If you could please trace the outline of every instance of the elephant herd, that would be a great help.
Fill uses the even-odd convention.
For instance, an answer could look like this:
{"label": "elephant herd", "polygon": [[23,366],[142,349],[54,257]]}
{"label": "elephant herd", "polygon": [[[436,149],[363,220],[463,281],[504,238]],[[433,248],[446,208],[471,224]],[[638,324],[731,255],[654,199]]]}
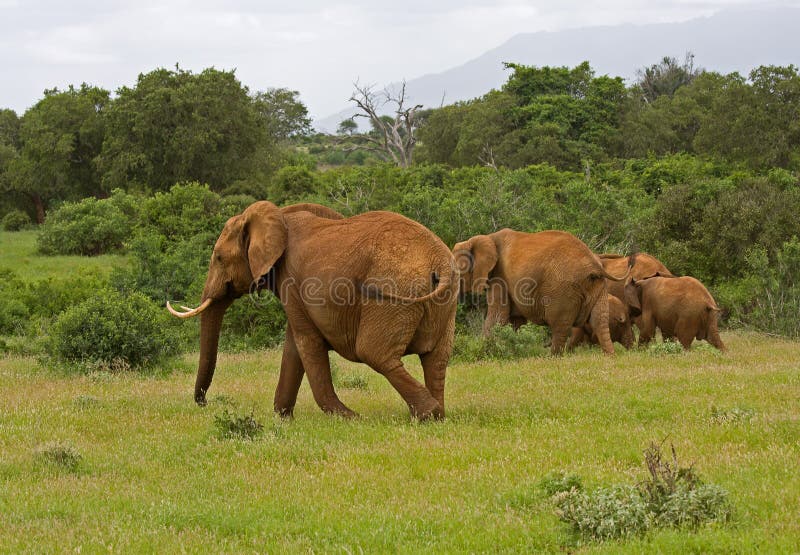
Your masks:
{"label": "elephant herd", "polygon": [[[258,201],[227,221],[214,247],[200,306],[179,311],[167,303],[168,310],[180,319],[200,315],[200,352],[194,399],[204,406],[217,362],[218,341],[225,312],[236,298],[268,289],[280,299],[288,320],[274,407],[281,416],[292,416],[302,378],[306,374],[314,399],[323,411],[348,417],[356,414],[339,399],[333,387],[329,357],[331,349],[350,361],[365,363],[384,376],[407,403],[414,418],[443,418],[445,373],[453,346],[456,310],[460,292],[486,293],[488,307],[483,329],[486,334],[494,325],[534,323],[550,327],[554,355],[585,341],[598,343],[606,354],[613,354],[615,340],[630,349],[634,341],[632,325],[638,326],[640,344],[650,341],[657,326],[665,339],[676,338],[687,350],[695,337],[724,350],[717,328],[718,307],[705,287],[692,277],[674,277],[661,262],[643,252],[629,257],[609,254],[596,255],[574,235],[560,231],[525,233],[506,229],[487,235],[477,235],[450,248],[423,225],[393,212],[375,211],[347,218],[323,205],[304,203],[281,208],[268,201]],[[404,368],[402,356],[418,354],[423,368],[424,386]]]}

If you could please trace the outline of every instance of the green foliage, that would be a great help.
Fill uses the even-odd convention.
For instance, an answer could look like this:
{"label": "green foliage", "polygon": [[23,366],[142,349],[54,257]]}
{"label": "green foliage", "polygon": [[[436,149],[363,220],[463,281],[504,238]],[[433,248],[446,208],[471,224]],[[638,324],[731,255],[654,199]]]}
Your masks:
{"label": "green foliage", "polygon": [[17,335],[23,330],[30,316],[28,307],[22,302],[11,295],[4,289],[0,298],[0,335]]}
{"label": "green foliage", "polygon": [[39,227],[38,246],[40,252],[47,255],[64,254],[74,254],[92,256],[121,250],[125,241],[129,238],[134,224],[135,208],[131,206],[125,193],[119,191],[109,198],[100,200],[90,197],[77,202],[66,202],[51,212],[43,225]]}
{"label": "green foliage", "polygon": [[467,362],[475,362],[479,360],[502,360],[524,358],[536,356],[544,356],[549,352],[543,346],[547,336],[547,332],[544,328],[530,324],[522,325],[516,332],[511,325],[493,327],[488,336],[484,336],[467,333],[458,333],[456,336],[452,355],[454,359]]}
{"label": "green foliage", "polygon": [[94,296],[79,304],[72,306],[59,315],[52,327],[47,348],[48,354],[57,361],[71,363],[102,363],[109,364],[118,359],[133,368],[139,368],[177,353],[177,336],[165,314],[140,292],[124,296],[110,290],[101,290]]}
{"label": "green foliage", "polygon": [[557,494],[574,490],[579,491],[583,489],[582,480],[579,475],[562,472],[553,472],[544,477],[539,484],[540,488],[549,498]]}
{"label": "green foliage", "polygon": [[98,195],[110,190],[102,187],[94,163],[95,158],[99,155],[104,139],[104,115],[111,98],[108,91],[84,84],[79,88],[70,87],[62,92],[57,89],[45,91],[44,97],[26,112],[19,126],[17,142],[19,154],[8,163],[6,179],[0,179],[0,187],[19,198],[19,206],[35,210],[39,219],[43,218],[45,209],[52,203],[59,200],[75,200],[91,195]]}
{"label": "green foliage", "polygon": [[233,72],[207,69],[198,74],[178,68],[174,70],[159,69],[140,75],[134,87],[121,87],[106,114],[107,134],[98,163],[105,187],[132,187],[137,189],[162,191],[179,182],[197,180],[218,189],[246,175],[252,168],[253,158],[265,133],[247,88],[240,83]]}
{"label": "green foliage", "polygon": [[26,212],[16,209],[14,209],[6,214],[2,219],[2,228],[6,231],[18,231],[26,228],[31,225],[31,218]]}
{"label": "green foliage", "polygon": [[214,424],[217,429],[218,437],[222,439],[254,440],[263,433],[264,426],[255,419],[253,410],[250,414],[239,415],[230,410],[226,409],[222,413],[215,416],[214,420]]}
{"label": "green foliage", "polygon": [[578,488],[562,489],[553,496],[560,519],[569,524],[573,532],[586,539],[599,541],[640,536],[654,528],[682,528],[695,529],[707,523],[725,523],[731,518],[731,507],[727,492],[715,484],[703,484],[696,475],[691,467],[680,467],[673,447],[671,460],[664,457],[660,445],[652,444],[645,452],[645,461],[649,475],[639,486],[617,485],[598,489],[587,493]]}
{"label": "green foliage", "polygon": [[684,353],[684,350],[681,344],[675,341],[669,340],[661,342],[652,342],[647,348],[647,353],[652,356],[660,356],[679,355]]}

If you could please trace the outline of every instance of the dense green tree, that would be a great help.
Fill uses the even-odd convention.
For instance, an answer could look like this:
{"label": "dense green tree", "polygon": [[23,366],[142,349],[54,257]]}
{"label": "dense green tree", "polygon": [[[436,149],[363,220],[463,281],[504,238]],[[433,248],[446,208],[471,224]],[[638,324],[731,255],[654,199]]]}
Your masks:
{"label": "dense green tree", "polygon": [[[56,89],[45,91],[44,98],[26,112],[19,128],[19,154],[9,161],[5,177],[0,183],[8,193],[23,197],[34,208],[38,223],[44,221],[45,211],[51,202],[66,199],[77,199],[89,196],[105,196],[109,190],[102,187],[96,170],[95,161],[100,152],[104,136],[104,113],[109,102],[109,92],[102,89],[84,84],[80,88],[70,87],[63,91]],[[7,114],[5,119],[14,122]]]}
{"label": "dense green tree", "polygon": [[[266,126],[246,88],[241,84],[232,71],[222,71],[210,68],[197,74],[177,67],[175,70],[159,69],[140,75],[135,86],[121,88],[107,115],[108,122],[107,135],[99,162],[104,186],[150,190],[166,190],[175,183],[194,180],[209,184],[214,189],[219,190],[239,179],[246,177],[254,169],[254,154],[266,135]],[[257,103],[264,110],[265,97]]]}

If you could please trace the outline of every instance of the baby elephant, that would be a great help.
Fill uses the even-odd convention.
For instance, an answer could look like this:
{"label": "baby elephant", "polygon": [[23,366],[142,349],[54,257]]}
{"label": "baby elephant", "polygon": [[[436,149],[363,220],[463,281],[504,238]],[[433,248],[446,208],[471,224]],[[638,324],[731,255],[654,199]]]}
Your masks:
{"label": "baby elephant", "polygon": [[719,309],[710,293],[700,281],[691,277],[654,277],[639,281],[632,280],[626,285],[625,292],[626,300],[634,315],[641,315],[640,344],[646,344],[653,338],[656,326],[660,329],[665,340],[677,338],[684,348],[688,350],[694,339],[705,340],[722,351],[726,349],[719,335],[717,322]]}
{"label": "baby elephant", "polygon": [[[627,308],[623,302],[615,296],[608,294],[608,315],[609,329],[612,341],[623,345],[626,349],[630,349],[633,345],[634,341],[631,318],[629,317]],[[571,336],[568,343],[568,349],[571,349],[588,341],[593,344],[600,344],[597,335],[592,327],[591,323],[588,319],[583,327],[573,327]]]}

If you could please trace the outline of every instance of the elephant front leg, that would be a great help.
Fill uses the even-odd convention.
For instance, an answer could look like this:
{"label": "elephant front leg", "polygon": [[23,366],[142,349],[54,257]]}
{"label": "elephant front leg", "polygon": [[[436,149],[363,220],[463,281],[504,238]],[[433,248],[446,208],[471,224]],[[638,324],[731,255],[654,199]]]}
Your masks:
{"label": "elephant front leg", "polygon": [[483,331],[484,336],[488,336],[492,328],[496,325],[505,325],[509,323],[510,315],[510,302],[506,286],[500,279],[491,281],[487,290],[487,314],[484,322]]}
{"label": "elephant front leg", "polygon": [[291,327],[287,326],[284,344],[279,378],[274,397],[274,411],[283,417],[292,417],[295,404],[304,373],[304,368],[295,343]]}

